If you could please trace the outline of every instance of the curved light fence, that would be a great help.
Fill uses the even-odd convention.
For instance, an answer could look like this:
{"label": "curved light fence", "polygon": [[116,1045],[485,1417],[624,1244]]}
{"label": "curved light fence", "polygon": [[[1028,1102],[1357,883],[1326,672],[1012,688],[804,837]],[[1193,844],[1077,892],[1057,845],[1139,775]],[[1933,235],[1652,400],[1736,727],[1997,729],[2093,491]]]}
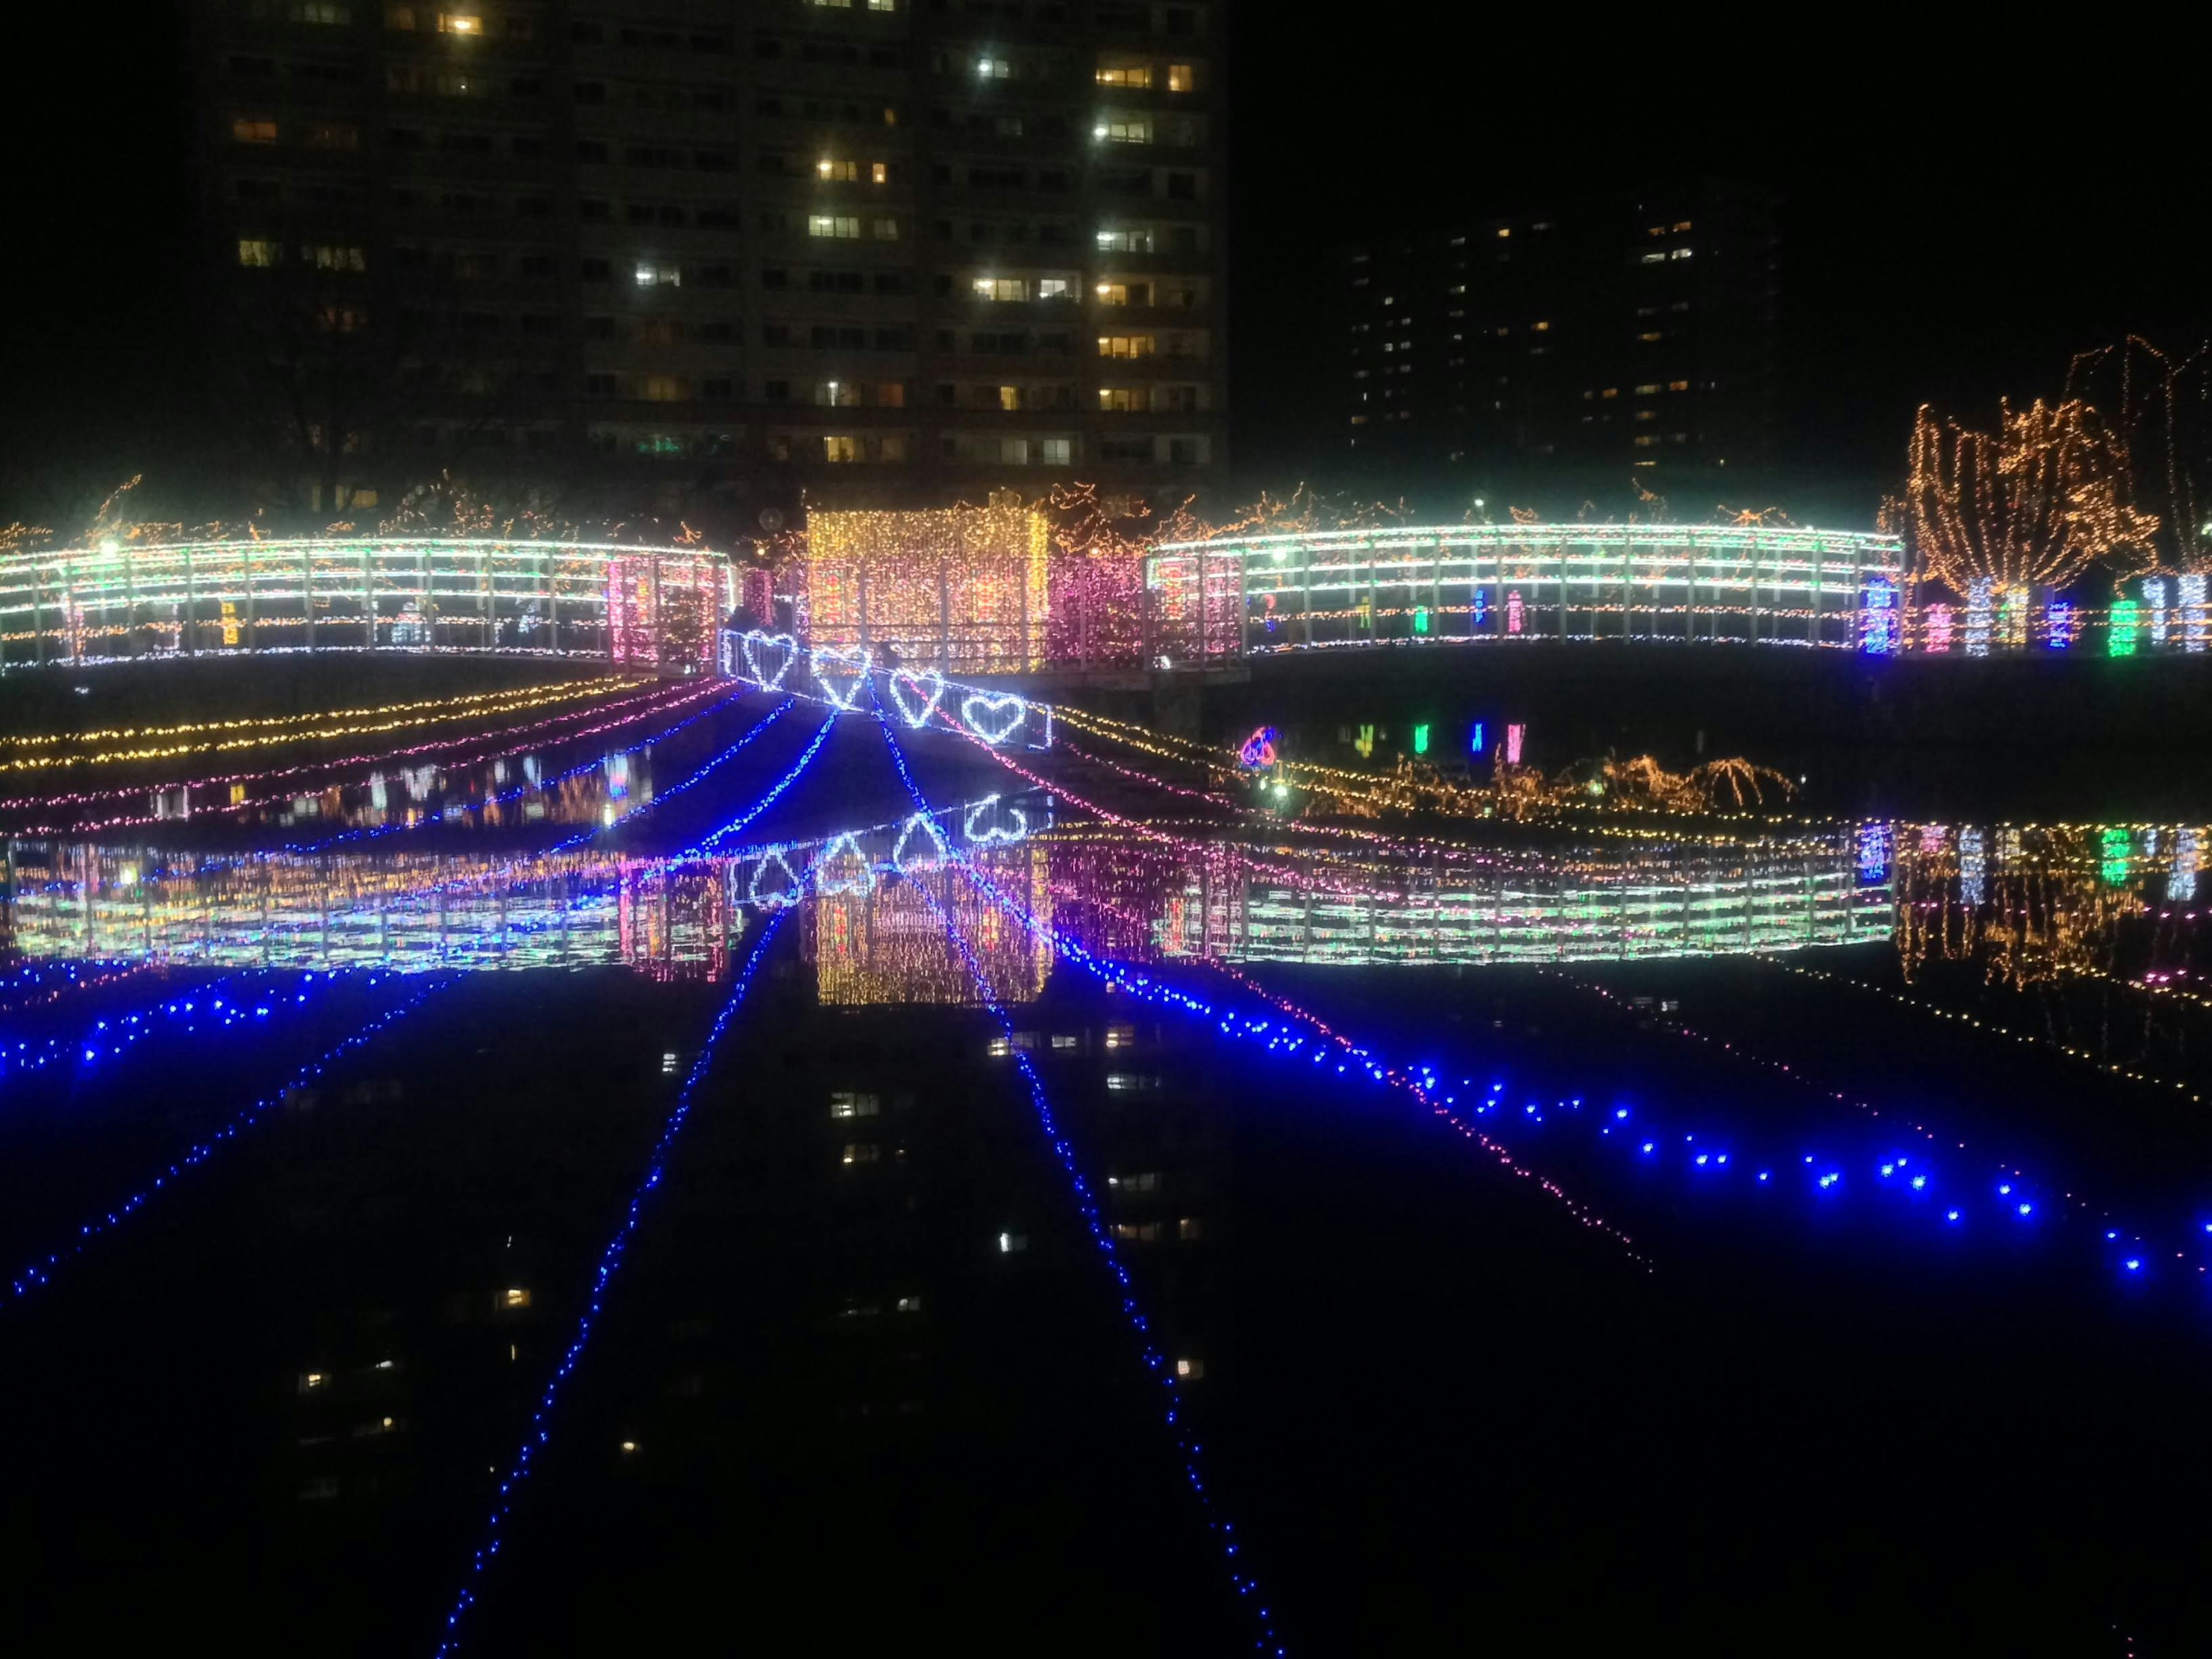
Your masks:
{"label": "curved light fence", "polygon": [[80,664],[161,656],[332,649],[510,653],[586,657],[644,665],[711,665],[718,623],[735,603],[728,561],[696,549],[484,538],[378,538],[107,544],[0,559],[0,669],[54,662]]}
{"label": "curved light fence", "polygon": [[1146,562],[1154,658],[1175,665],[1201,665],[1243,654],[1395,641],[1595,640],[1769,642],[1851,648],[1860,645],[1869,592],[1897,592],[1905,565],[1900,539],[1892,535],[1765,526],[1512,524],[1267,535],[1161,545]]}

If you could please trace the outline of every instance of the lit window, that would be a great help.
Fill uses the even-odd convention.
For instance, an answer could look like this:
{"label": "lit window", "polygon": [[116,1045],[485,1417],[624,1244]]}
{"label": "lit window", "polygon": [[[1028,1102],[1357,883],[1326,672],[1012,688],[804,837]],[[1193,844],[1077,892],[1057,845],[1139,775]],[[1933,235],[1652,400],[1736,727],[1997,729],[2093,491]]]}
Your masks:
{"label": "lit window", "polygon": [[1150,64],[1102,65],[1095,71],[1097,84],[1144,89],[1149,88],[1153,82]]}
{"label": "lit window", "polygon": [[992,1057],[1006,1057],[1011,1052],[1010,1045],[1006,1038],[1002,1036],[991,1038],[987,1047],[987,1053]]}
{"label": "lit window", "polygon": [[1549,320],[1539,320],[1532,325],[1534,331],[1547,331],[1550,327]]}
{"label": "lit window", "polygon": [[1041,464],[1048,465],[1072,465],[1073,462],[1073,441],[1067,438],[1046,438],[1040,441],[1039,457]]}
{"label": "lit window", "polygon": [[848,1143],[843,1146],[842,1161],[844,1165],[849,1166],[876,1164],[881,1162],[881,1148],[878,1143]]}
{"label": "lit window", "polygon": [[1662,331],[1653,331],[1641,333],[1638,337],[1639,342],[1650,343],[1660,341],[1664,337]]}
{"label": "lit window", "polygon": [[1677,222],[1672,227],[1673,232],[1676,234],[1683,234],[1691,231],[1692,228],[1692,222],[1686,221]]}
{"label": "lit window", "polygon": [[1202,1237],[1202,1224],[1200,1218],[1186,1217],[1177,1219],[1177,1237],[1179,1240],[1186,1242],[1196,1240]]}
{"label": "lit window", "polygon": [[860,235],[860,222],[857,216],[816,215],[809,216],[808,229],[810,236],[820,238],[857,239]]}
{"label": "lit window", "polygon": [[1147,144],[1152,141],[1152,125],[1148,118],[1140,116],[1114,117],[1094,125],[1094,137],[1110,143]]}
{"label": "lit window", "polygon": [[825,435],[823,440],[825,460],[833,463],[851,463],[861,459],[860,441],[854,435]]}
{"label": "lit window", "polygon": [[242,239],[237,243],[239,264],[242,266],[258,268],[272,267],[278,263],[282,251],[281,243],[268,240]]}
{"label": "lit window", "polygon": [[1097,337],[1098,355],[1108,357],[1126,358],[1147,357],[1154,355],[1157,343],[1152,336],[1107,336]]}
{"label": "lit window", "polygon": [[1496,233],[1497,238],[1503,239],[1510,238],[1511,232],[1510,228],[1499,228]]}
{"label": "lit window", "polygon": [[1126,413],[1146,412],[1150,406],[1149,389],[1142,387],[1101,387],[1099,392],[1101,411],[1106,412]]}
{"label": "lit window", "polygon": [[481,36],[484,31],[484,24],[482,16],[465,14],[441,13],[438,17],[438,32],[465,36]]}
{"label": "lit window", "polygon": [[660,1068],[662,1075],[672,1075],[678,1070],[678,1054],[674,1051],[665,1051],[662,1054]]}
{"label": "lit window", "polygon": [[289,21],[302,23],[344,27],[351,21],[350,8],[334,0],[295,0],[288,9],[287,15]]}
{"label": "lit window", "polygon": [[1194,67],[1188,64],[1170,64],[1168,68],[1168,90],[1172,93],[1188,93],[1194,89]]}
{"label": "lit window", "polygon": [[1690,382],[1686,380],[1678,380],[1668,382],[1668,390],[1674,392],[1681,392],[1690,389]]}
{"label": "lit window", "polygon": [[641,287],[663,286],[678,287],[681,283],[680,267],[647,264],[638,264],[635,269],[635,283]]}
{"label": "lit window", "polygon": [[1618,387],[1614,388],[1606,388],[1599,394],[1601,398],[1607,399],[1615,398],[1618,395]]}
{"label": "lit window", "polygon": [[1022,301],[1029,298],[1028,285],[1025,279],[980,277],[973,280],[972,287],[975,296],[981,299],[997,301]]}
{"label": "lit window", "polygon": [[875,1093],[845,1091],[833,1092],[830,1097],[830,1115],[833,1119],[848,1119],[875,1116],[880,1113],[880,1097]]}
{"label": "lit window", "polygon": [[1634,389],[1638,395],[1653,395],[1660,392],[1662,386],[1657,383],[1645,383],[1637,386]]}
{"label": "lit window", "polygon": [[316,1371],[309,1371],[301,1374],[299,1380],[299,1391],[303,1394],[311,1393],[325,1386],[328,1380],[326,1374]]}
{"label": "lit window", "polygon": [[277,142],[278,132],[277,125],[273,119],[258,119],[241,118],[234,120],[232,130],[234,139],[241,143],[272,144]]}
{"label": "lit window", "polygon": [[871,164],[871,174],[872,183],[881,185],[889,182],[889,164],[883,161],[877,161]]}
{"label": "lit window", "polygon": [[1647,434],[1637,435],[1633,440],[1634,446],[1639,447],[1656,447],[1661,441],[1656,434]]}
{"label": "lit window", "polygon": [[1203,1360],[1184,1358],[1176,1359],[1176,1375],[1179,1379],[1194,1381],[1203,1378],[1206,1373]]}
{"label": "lit window", "polygon": [[1669,258],[1674,260],[1685,260],[1693,257],[1693,250],[1686,247],[1673,250]]}
{"label": "lit window", "polygon": [[998,1237],[998,1246],[1000,1254],[1008,1255],[1026,1251],[1028,1240],[1025,1235],[1009,1231],[1002,1231]]}
{"label": "lit window", "polygon": [[1127,305],[1129,301],[1128,289],[1127,283],[1100,283],[1096,285],[1096,296],[1099,303],[1111,305]]}
{"label": "lit window", "polygon": [[1656,264],[1665,262],[1667,256],[1664,252],[1649,252],[1639,256],[1639,264]]}
{"label": "lit window", "polygon": [[1103,1045],[1109,1050],[1128,1048],[1133,1045],[1135,1036],[1133,1025],[1109,1025],[1104,1032]]}
{"label": "lit window", "polygon": [[633,1440],[625,1440],[620,1443],[620,1449],[624,1455],[634,1455],[639,1451],[639,1443]]}
{"label": "lit window", "polygon": [[1036,297],[1040,299],[1061,299],[1073,297],[1073,282],[1066,278],[1040,278],[1036,284]]}
{"label": "lit window", "polygon": [[1050,1039],[1050,1048],[1056,1051],[1066,1051],[1076,1049],[1079,1045],[1079,1038],[1073,1034],[1054,1034]]}
{"label": "lit window", "polygon": [[301,249],[302,260],[312,264],[319,270],[360,271],[365,269],[364,250],[357,246],[330,245],[310,245]]}
{"label": "lit window", "polygon": [[1021,388],[1018,386],[1006,385],[997,388],[998,405],[1001,410],[1016,411],[1022,407]]}
{"label": "lit window", "polygon": [[895,1306],[898,1313],[917,1313],[922,1310],[923,1304],[921,1296],[916,1294],[903,1296],[897,1298]]}
{"label": "lit window", "polygon": [[898,240],[899,234],[897,219],[890,217],[879,217],[870,220],[870,234],[875,240],[894,241]]}
{"label": "lit window", "polygon": [[529,1289],[522,1287],[511,1287],[501,1291],[500,1298],[500,1305],[510,1309],[526,1308],[531,1305],[532,1293]]}
{"label": "lit window", "polygon": [[354,124],[341,122],[319,122],[311,124],[306,130],[303,141],[307,147],[313,149],[351,151],[359,149],[359,130]]}
{"label": "lit window", "polygon": [[991,79],[1008,79],[1012,73],[1010,60],[987,57],[976,59],[975,69],[978,78]]}
{"label": "lit window", "polygon": [[833,181],[857,181],[859,175],[859,163],[851,160],[839,161],[824,158],[817,162],[817,175],[821,179]]}

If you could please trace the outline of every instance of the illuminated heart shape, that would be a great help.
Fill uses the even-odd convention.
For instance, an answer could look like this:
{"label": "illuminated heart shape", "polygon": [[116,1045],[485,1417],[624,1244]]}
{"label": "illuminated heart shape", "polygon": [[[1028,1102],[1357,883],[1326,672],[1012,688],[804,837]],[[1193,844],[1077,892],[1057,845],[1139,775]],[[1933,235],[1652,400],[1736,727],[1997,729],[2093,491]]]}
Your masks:
{"label": "illuminated heart shape", "polygon": [[925,674],[902,667],[890,677],[890,690],[892,702],[910,728],[921,729],[935,710],[946,688],[942,672],[933,668]]}
{"label": "illuminated heart shape", "polygon": [[[891,865],[903,875],[917,870],[938,867],[950,853],[950,848],[935,822],[927,814],[918,812],[907,821],[892,850]],[[926,865],[918,857],[910,862],[906,857],[907,848],[918,830],[934,845],[935,854]]]}
{"label": "illuminated heart shape", "polygon": [[963,699],[960,708],[961,716],[971,732],[988,744],[1000,744],[1019,730],[1028,716],[1028,704],[1018,695],[973,692]]}
{"label": "illuminated heart shape", "polygon": [[[756,866],[748,889],[748,902],[765,905],[780,906],[796,902],[803,894],[802,884],[785,859],[781,849],[769,853]],[[787,884],[784,890],[763,894],[761,890],[763,881],[769,874],[771,865],[780,868]]]}
{"label": "illuminated heart shape", "polygon": [[[847,832],[830,842],[816,858],[812,871],[817,893],[831,896],[846,893],[865,894],[873,890],[877,881],[875,869],[860,848],[854,832]],[[854,876],[831,875],[829,871],[841,860],[849,860],[859,873]]]}
{"label": "illuminated heart shape", "polygon": [[838,647],[817,646],[811,653],[811,665],[817,685],[837,708],[851,711],[862,688],[867,684],[872,664],[872,654],[866,647]]}
{"label": "illuminated heart shape", "polygon": [[[751,678],[765,690],[779,690],[799,655],[797,640],[789,635],[769,635],[756,629],[742,635],[744,660]],[[771,647],[781,651],[781,659],[771,675],[763,665],[763,655]]]}
{"label": "illuminated heart shape", "polygon": [[993,794],[970,806],[963,817],[963,834],[970,844],[987,845],[997,842],[1012,842],[1025,838],[1030,829],[1025,811],[1019,805],[1009,805],[1004,810],[1016,823],[1011,829],[999,823],[985,823],[979,828],[979,819],[1000,801],[1000,796]]}

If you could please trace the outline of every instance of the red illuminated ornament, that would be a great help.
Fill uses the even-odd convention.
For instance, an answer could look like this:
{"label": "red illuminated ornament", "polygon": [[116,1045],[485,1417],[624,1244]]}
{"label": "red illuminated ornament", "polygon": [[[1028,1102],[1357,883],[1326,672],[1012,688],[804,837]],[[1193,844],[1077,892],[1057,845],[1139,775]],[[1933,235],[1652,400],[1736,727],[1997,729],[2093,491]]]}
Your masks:
{"label": "red illuminated ornament", "polygon": [[1255,730],[1244,742],[1239,750],[1240,765],[1248,769],[1262,769],[1273,766],[1278,759],[1275,743],[1279,732],[1271,726],[1262,726]]}

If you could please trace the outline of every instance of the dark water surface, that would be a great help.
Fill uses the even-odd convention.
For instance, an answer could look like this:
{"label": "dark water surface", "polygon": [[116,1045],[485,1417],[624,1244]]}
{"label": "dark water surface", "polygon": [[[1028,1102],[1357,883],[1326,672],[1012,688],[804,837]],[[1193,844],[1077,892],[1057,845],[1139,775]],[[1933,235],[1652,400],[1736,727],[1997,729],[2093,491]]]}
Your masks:
{"label": "dark water surface", "polygon": [[[0,1607],[11,1651],[432,1652],[465,1584],[465,1648],[519,1652],[1407,1653],[2183,1654],[2203,1650],[2212,1446],[2201,1404],[2212,1308],[2212,1024],[2189,824],[1827,823],[1516,830],[1423,849],[1248,829],[1094,771],[1053,778],[1144,823],[1113,823],[945,738],[902,736],[930,822],[923,824],[876,720],[748,695],[523,756],[320,778],[240,811],[10,842],[0,1083]],[[532,1467],[507,1519],[491,1522],[525,1443]]]}

